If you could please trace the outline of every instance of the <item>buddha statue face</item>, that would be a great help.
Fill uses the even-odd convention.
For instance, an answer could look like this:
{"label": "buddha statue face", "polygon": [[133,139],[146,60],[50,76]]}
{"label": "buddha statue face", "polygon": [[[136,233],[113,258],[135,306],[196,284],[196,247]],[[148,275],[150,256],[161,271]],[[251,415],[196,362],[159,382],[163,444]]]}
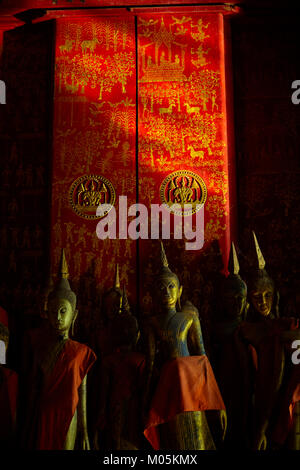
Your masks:
{"label": "buddha statue face", "polygon": [[104,308],[105,314],[108,320],[112,320],[114,318],[120,313],[121,307],[122,298],[122,294],[114,290],[111,290],[106,296],[104,300]]}
{"label": "buddha statue face", "polygon": [[164,308],[171,309],[175,309],[177,301],[180,297],[182,292],[182,286],[180,286],[177,278],[170,272],[170,276],[165,274],[160,276],[159,277],[156,284],[157,290],[156,294],[160,303]]}
{"label": "buddha statue face", "polygon": [[250,298],[254,308],[260,315],[267,316],[270,314],[273,302],[274,294],[274,289],[270,286],[264,284],[256,286],[256,289],[250,290]]}
{"label": "buddha statue face", "polygon": [[225,313],[227,318],[237,319],[241,317],[245,309],[247,301],[247,291],[237,291],[232,289],[225,292],[223,297]]}
{"label": "buddha statue face", "polygon": [[274,282],[265,269],[260,268],[259,270],[254,271],[250,277],[248,284],[249,290],[249,295],[251,303],[256,312],[260,315],[264,317],[270,315],[273,303],[275,290]]}
{"label": "buddha statue face", "polygon": [[222,289],[222,302],[224,311],[226,318],[232,320],[237,319],[241,319],[246,307],[247,303],[247,287],[245,283],[239,275],[230,275],[224,281]]}
{"label": "buddha statue face", "polygon": [[54,330],[60,335],[64,335],[68,333],[74,319],[75,313],[69,300],[61,298],[53,298],[48,304],[48,315],[49,321]]}

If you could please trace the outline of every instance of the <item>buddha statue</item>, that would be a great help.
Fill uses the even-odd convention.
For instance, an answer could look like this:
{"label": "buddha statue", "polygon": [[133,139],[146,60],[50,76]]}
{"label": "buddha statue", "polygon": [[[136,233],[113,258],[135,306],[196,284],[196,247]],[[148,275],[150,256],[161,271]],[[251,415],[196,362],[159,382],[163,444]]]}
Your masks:
{"label": "buddha statue", "polygon": [[278,308],[279,296],[278,292],[275,292],[275,287],[273,279],[270,277],[265,268],[266,263],[258,243],[255,233],[253,232],[254,245],[257,261],[257,266],[251,270],[247,281],[249,293],[250,309],[248,317],[249,321],[253,320],[254,321],[260,320],[267,317],[271,319],[278,317]]}
{"label": "buddha statue", "polygon": [[88,397],[90,405],[88,412],[89,424],[92,437],[98,435],[99,427],[97,413],[94,413],[94,409],[99,409],[99,397],[102,392],[101,373],[102,363],[106,356],[111,355],[114,351],[112,337],[114,328],[113,323],[114,319],[120,315],[122,304],[122,291],[120,286],[119,265],[116,264],[113,286],[103,294],[101,309],[101,317],[96,327],[92,333],[92,347],[96,354],[98,359],[90,374],[88,390]]}
{"label": "buddha statue", "polygon": [[102,323],[94,334],[94,338],[93,343],[95,346],[96,351],[101,359],[112,352],[112,343],[111,339],[112,331],[112,322],[115,317],[119,315],[121,311],[122,299],[122,291],[120,287],[119,270],[119,266],[117,263],[116,267],[114,283],[113,287],[103,294],[102,311]]}
{"label": "buddha statue", "polygon": [[125,288],[123,288],[121,311],[112,321],[112,336],[111,336],[113,352],[105,357],[102,362],[100,372],[100,392],[98,398],[98,419],[95,440],[95,448],[103,450],[136,450],[141,447],[142,435],[142,423],[140,417],[142,386],[142,382],[145,360],[144,355],[136,351],[136,347],[140,334],[137,319],[131,314]]}
{"label": "buddha statue", "polygon": [[25,360],[23,365],[25,396],[23,407],[23,414],[21,446],[26,449],[69,450],[76,448],[83,450],[90,449],[87,427],[86,410],[86,387],[87,375],[96,358],[92,350],[85,345],[71,339],[68,334],[72,330],[78,313],[76,309],[76,295],[71,289],[68,279],[69,273],[63,249],[60,264],[59,279],[52,292],[49,293],[47,306],[48,322],[43,328],[30,331],[26,339],[24,353]]}
{"label": "buddha statue", "polygon": [[145,318],[143,328],[145,344],[147,345],[145,378],[145,390],[143,404],[143,413],[145,421],[144,434],[154,449],[190,450],[215,449],[215,445],[205,415],[206,410],[216,410],[224,431],[226,427],[226,418],[225,407],[209,361],[205,353],[200,323],[195,312],[183,311],[177,311],[176,306],[182,292],[178,277],[169,268],[163,245],[161,243],[161,267],[155,281],[155,287],[156,311],[150,316]]}
{"label": "buddha statue", "polygon": [[119,270],[119,266],[117,263],[116,268],[114,286],[110,289],[104,294],[103,303],[104,313],[106,320],[110,320],[114,318],[119,314],[121,310],[122,300],[122,291],[120,287]]}
{"label": "buddha statue", "polygon": [[14,449],[16,445],[16,419],[17,405],[18,383],[18,377],[15,371],[12,370],[6,366],[6,356],[9,340],[8,316],[6,311],[0,306],[0,420],[1,424],[0,429],[0,450]]}
{"label": "buddha statue", "polygon": [[247,296],[247,286],[239,274],[240,267],[234,243],[232,241],[228,265],[229,275],[223,279],[220,293],[221,315],[215,323],[213,329],[213,350],[212,361],[216,376],[226,408],[228,419],[228,426],[224,444],[225,448],[247,448],[249,444],[249,430],[251,426],[249,414],[251,399],[252,384],[251,380],[253,369],[250,350],[239,333],[239,326],[245,318],[248,309]]}
{"label": "buddha statue", "polygon": [[[275,296],[274,284],[265,270],[265,261],[253,231],[253,236],[258,265],[258,269],[252,270],[249,280],[249,296],[252,308],[247,320],[240,325],[239,330],[245,342],[250,345],[253,351],[254,365],[256,369],[254,385],[253,406],[253,428],[252,447],[256,450],[263,450],[285,445],[289,436],[289,428],[294,424],[294,418],[288,419],[290,409],[294,408],[300,398],[299,387],[299,366],[293,364],[291,360],[291,347],[293,340],[300,339],[299,321],[292,318],[280,318],[277,310],[274,306]],[[280,422],[281,426],[277,426],[277,431],[280,427],[280,433],[276,432],[276,422]],[[290,398],[280,399],[285,396]],[[285,419],[279,418],[285,415]]]}

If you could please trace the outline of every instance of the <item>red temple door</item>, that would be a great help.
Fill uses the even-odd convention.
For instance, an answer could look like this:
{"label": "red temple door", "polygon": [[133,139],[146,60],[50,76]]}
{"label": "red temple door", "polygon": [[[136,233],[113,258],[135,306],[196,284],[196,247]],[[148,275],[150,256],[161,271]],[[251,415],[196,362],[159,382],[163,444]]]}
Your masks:
{"label": "red temple door", "polygon": [[[171,239],[164,241],[171,268],[177,272],[185,288],[186,296],[190,298],[208,269],[219,269],[215,262],[218,252],[226,263],[231,239],[235,237],[235,195],[230,82],[230,54],[228,46],[228,26],[227,15],[231,12],[225,7],[174,7],[166,9],[131,10],[115,9],[103,13],[99,10],[55,11],[42,18],[56,19],[54,71],[54,104],[51,189],[51,273],[56,275],[61,248],[64,246],[74,288],[79,295],[80,306],[86,313],[98,310],[102,291],[112,286],[116,264],[120,264],[120,285],[126,285],[131,303],[136,308],[139,299],[143,311],[151,306],[152,279],[159,250],[157,240],[133,239],[120,234],[120,228],[117,224],[116,239],[100,240],[95,233],[99,219],[95,214],[98,203],[113,203],[119,218],[119,196],[127,196],[127,208],[137,202],[146,205],[149,217],[151,204],[184,200],[185,194],[202,190],[207,195],[204,207],[204,245],[199,250],[185,250],[185,240],[175,238],[171,229]],[[205,272],[201,271],[201,263],[206,263]],[[199,177],[204,186],[196,182]],[[134,219],[128,216],[128,224]]]}

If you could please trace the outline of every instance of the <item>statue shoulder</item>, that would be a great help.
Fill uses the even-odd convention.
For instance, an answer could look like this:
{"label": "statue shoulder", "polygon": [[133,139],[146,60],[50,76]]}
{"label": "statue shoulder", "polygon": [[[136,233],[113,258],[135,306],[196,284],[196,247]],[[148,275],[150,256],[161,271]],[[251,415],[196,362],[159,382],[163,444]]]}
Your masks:
{"label": "statue shoulder", "polygon": [[193,323],[195,323],[199,322],[198,316],[191,312],[181,311],[182,312],[177,312],[176,317],[176,321],[182,328],[186,328],[186,326],[192,326]]}

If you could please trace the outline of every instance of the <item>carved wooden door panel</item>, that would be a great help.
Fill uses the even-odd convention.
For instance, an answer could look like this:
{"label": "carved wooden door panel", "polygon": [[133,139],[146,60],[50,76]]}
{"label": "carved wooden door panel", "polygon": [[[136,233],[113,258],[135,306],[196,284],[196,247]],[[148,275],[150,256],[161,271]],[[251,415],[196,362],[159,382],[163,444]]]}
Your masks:
{"label": "carved wooden door panel", "polygon": [[[51,203],[45,211],[51,221],[50,271],[55,279],[61,248],[65,248],[72,285],[77,293],[82,316],[89,327],[101,313],[101,294],[112,286],[116,265],[119,264],[121,286],[126,285],[133,310],[137,311],[139,301],[143,312],[151,307],[152,283],[159,247],[157,240],[132,240],[125,232],[133,217],[129,215],[124,233],[119,225],[119,196],[127,197],[127,208],[138,202],[147,207],[149,224],[147,237],[151,237],[150,212],[151,204],[178,202],[199,202],[206,196],[204,208],[205,245],[199,250],[185,250],[185,241],[175,237],[171,227],[170,240],[164,241],[171,268],[177,272],[185,288],[186,296],[200,303],[202,298],[193,299],[194,292],[203,277],[202,267],[207,272],[218,270],[218,249],[226,260],[233,221],[229,208],[235,206],[234,191],[229,193],[229,179],[232,183],[232,150],[230,146],[230,119],[228,103],[226,61],[226,22],[222,11],[208,12],[202,9],[169,12],[151,12],[112,13],[78,12],[56,18],[53,78],[46,77],[46,87],[53,85],[53,129],[48,125],[48,134],[52,139],[50,163]],[[116,210],[116,238],[99,239],[96,234],[97,225],[96,208],[101,203],[113,203]],[[47,67],[41,60],[39,64],[44,71],[51,66],[52,54],[47,55]],[[46,21],[33,27],[48,28]],[[30,170],[26,167],[26,178],[30,181]],[[33,162],[35,173],[39,169]]]}

